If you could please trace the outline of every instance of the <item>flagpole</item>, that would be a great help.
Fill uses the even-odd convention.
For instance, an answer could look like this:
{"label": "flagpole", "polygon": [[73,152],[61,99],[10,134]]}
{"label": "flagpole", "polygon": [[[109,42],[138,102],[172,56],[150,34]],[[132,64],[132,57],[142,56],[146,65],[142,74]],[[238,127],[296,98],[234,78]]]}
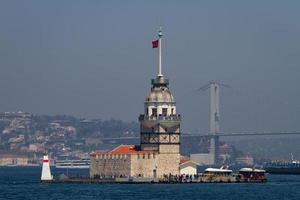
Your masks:
{"label": "flagpole", "polygon": [[158,34],[159,38],[159,45],[158,43],[159,49],[159,66],[158,73],[158,77],[162,77],[163,76],[162,73],[162,57],[161,59],[162,55],[161,57],[162,51],[162,34],[163,36],[162,31],[162,29],[161,26]]}

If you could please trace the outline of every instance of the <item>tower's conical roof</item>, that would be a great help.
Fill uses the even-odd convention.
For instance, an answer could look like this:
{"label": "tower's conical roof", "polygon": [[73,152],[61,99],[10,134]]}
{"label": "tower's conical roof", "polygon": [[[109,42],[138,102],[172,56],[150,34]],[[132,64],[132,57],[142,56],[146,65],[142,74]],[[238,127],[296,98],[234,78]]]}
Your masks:
{"label": "tower's conical roof", "polygon": [[170,91],[168,87],[168,79],[163,78],[165,77],[159,77],[159,75],[156,79],[152,79],[152,87],[150,92],[146,99],[146,102],[159,102],[174,103],[175,101],[173,96]]}

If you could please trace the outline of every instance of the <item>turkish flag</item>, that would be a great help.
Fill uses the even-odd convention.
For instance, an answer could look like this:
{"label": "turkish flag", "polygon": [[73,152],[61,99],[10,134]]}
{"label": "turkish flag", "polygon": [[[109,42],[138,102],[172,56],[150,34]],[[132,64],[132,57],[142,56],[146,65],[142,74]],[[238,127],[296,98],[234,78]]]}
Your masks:
{"label": "turkish flag", "polygon": [[157,40],[153,41],[152,42],[152,48],[158,48],[159,44],[159,41]]}

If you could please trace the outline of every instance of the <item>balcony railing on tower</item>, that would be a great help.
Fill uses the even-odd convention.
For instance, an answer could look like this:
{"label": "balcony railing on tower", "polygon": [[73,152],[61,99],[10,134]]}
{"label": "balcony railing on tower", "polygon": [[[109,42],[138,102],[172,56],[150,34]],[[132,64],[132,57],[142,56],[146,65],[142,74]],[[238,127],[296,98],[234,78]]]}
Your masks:
{"label": "balcony railing on tower", "polygon": [[180,114],[176,115],[170,115],[166,116],[162,115],[155,116],[157,115],[143,115],[145,114],[139,116],[139,121],[150,120],[156,121],[157,120],[175,121],[181,121],[181,117]]}

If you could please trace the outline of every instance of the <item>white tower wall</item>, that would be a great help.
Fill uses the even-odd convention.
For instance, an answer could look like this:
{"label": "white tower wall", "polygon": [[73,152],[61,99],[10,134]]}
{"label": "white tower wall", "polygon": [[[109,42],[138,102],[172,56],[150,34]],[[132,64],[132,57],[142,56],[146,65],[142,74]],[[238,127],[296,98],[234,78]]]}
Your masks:
{"label": "white tower wall", "polygon": [[45,155],[43,158],[42,172],[41,177],[41,181],[51,181],[53,180],[53,176],[51,174],[49,161],[48,156],[49,155]]}
{"label": "white tower wall", "polygon": [[[147,102],[145,105],[145,111],[149,110],[148,111],[148,115],[150,116],[154,113],[152,113],[152,109],[155,108],[157,109],[157,114],[158,116],[162,114],[162,112],[163,108],[167,108],[167,113],[168,117],[170,115],[176,115],[176,107],[174,103],[170,104],[162,103],[155,103],[158,105],[151,105],[153,104],[149,105]],[[173,114],[172,112],[173,109]]]}

